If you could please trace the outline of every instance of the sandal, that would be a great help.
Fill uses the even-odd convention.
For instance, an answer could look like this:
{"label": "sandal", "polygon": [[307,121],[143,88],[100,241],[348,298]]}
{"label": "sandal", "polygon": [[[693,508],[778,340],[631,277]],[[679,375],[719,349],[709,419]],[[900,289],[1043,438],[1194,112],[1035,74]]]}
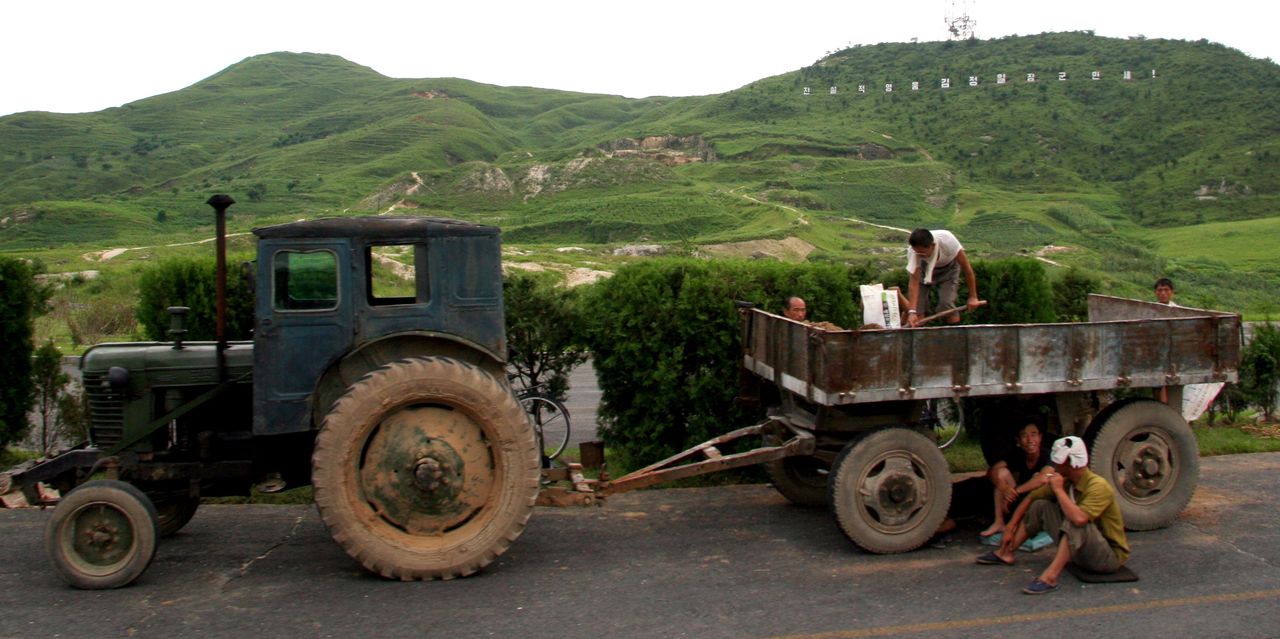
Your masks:
{"label": "sandal", "polygon": [[976,558],[976,563],[983,565],[1014,565],[1010,562],[1007,562],[1000,557],[995,551],[990,551]]}
{"label": "sandal", "polygon": [[1044,594],[1052,592],[1058,589],[1058,584],[1049,584],[1036,577],[1030,584],[1023,589],[1022,593],[1033,595]]}

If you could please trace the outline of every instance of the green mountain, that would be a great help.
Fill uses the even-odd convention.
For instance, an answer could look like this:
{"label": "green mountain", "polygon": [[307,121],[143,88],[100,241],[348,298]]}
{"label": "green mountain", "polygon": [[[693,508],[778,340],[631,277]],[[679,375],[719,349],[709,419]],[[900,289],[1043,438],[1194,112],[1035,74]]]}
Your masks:
{"label": "green mountain", "polygon": [[[1280,262],[1270,257],[1266,241],[1280,228],[1280,67],[1210,42],[1098,38],[1089,33],[1062,33],[979,41],[863,46],[836,52],[811,66],[715,96],[642,99],[480,84],[458,79],[392,79],[332,55],[277,53],[249,58],[186,89],[92,114],[21,113],[0,118],[0,251],[43,259],[53,272],[93,268],[75,255],[114,248],[183,243],[208,238],[212,215],[202,201],[217,191],[233,195],[232,229],[306,217],[397,212],[452,216],[498,224],[523,261],[607,269],[620,243],[658,243],[672,250],[746,254],[762,251],[810,259],[873,260],[886,269],[900,267],[904,228],[952,228],[976,258],[1025,254],[1095,273],[1116,293],[1144,296],[1157,275],[1174,276],[1184,303],[1267,312],[1280,289]],[[568,244],[587,252],[556,252]]]}

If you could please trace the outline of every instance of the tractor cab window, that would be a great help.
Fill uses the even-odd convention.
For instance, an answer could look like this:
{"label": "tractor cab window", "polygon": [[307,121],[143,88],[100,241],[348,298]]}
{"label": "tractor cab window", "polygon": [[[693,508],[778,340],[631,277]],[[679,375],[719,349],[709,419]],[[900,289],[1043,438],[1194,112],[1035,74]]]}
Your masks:
{"label": "tractor cab window", "polygon": [[338,262],[335,254],[328,250],[299,251],[295,250],[282,250],[273,255],[273,305],[276,310],[293,311],[307,311],[330,310],[338,306]]}
{"label": "tractor cab window", "polygon": [[429,279],[427,275],[426,246],[419,244],[397,244],[393,245],[373,245],[365,249],[365,271],[367,278],[368,305],[374,306],[425,303],[429,301]]}

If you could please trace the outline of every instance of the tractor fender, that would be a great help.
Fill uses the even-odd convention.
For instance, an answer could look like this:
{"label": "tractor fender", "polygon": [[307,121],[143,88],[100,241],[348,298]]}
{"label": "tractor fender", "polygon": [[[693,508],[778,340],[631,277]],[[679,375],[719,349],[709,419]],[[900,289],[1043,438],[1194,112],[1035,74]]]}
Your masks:
{"label": "tractor fender", "polygon": [[389,363],[410,357],[437,356],[445,357],[476,366],[505,383],[505,357],[473,342],[452,334],[418,331],[387,335],[355,346],[330,365],[320,379],[312,396],[312,427],[317,429],[335,401],[354,383],[366,374]]}

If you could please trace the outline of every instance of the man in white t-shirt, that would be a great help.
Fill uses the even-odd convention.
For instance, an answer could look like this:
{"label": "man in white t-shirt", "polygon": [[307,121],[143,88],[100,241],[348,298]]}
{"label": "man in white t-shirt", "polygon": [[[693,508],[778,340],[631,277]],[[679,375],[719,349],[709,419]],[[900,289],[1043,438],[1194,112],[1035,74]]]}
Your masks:
{"label": "man in white t-shirt", "polygon": [[[943,230],[930,231],[922,228],[913,231],[910,236],[907,269],[910,274],[908,322],[913,327],[920,325],[919,320],[928,315],[929,288],[936,289],[938,298],[934,313],[954,309],[959,283],[959,274],[962,269],[967,282],[969,294],[966,307],[969,311],[980,307],[975,274],[962,245],[951,232]],[[958,312],[945,317],[948,323],[955,324],[961,320]]]}

